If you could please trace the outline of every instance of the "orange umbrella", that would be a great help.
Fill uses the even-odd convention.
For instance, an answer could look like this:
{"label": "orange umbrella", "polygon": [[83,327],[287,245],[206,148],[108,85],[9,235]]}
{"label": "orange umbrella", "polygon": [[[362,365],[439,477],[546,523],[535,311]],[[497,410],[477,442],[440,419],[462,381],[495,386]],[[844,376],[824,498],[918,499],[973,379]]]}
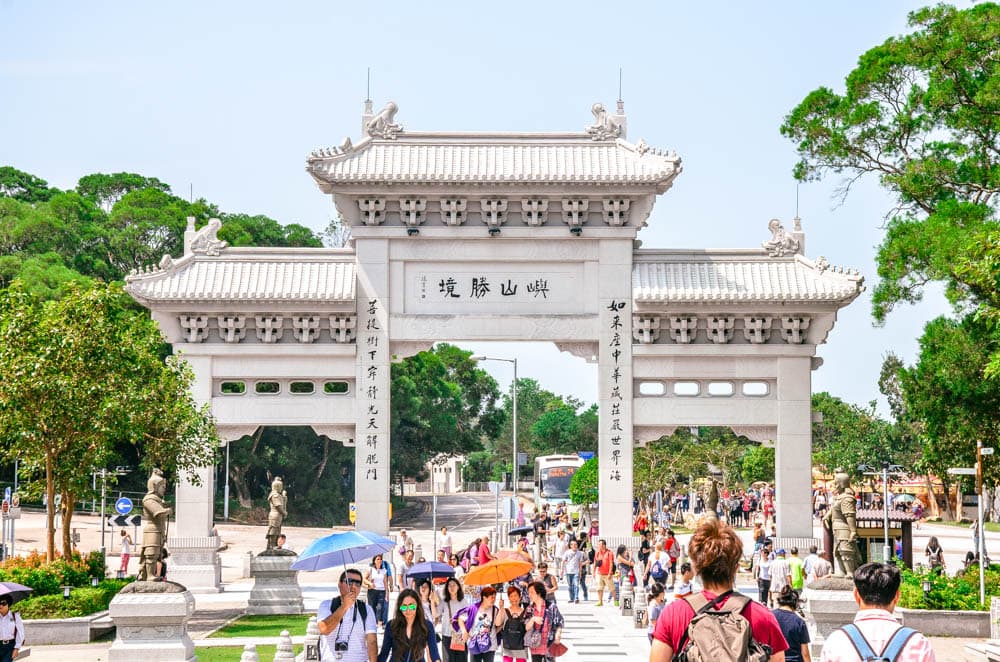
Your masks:
{"label": "orange umbrella", "polygon": [[512,558],[496,559],[471,569],[464,577],[464,584],[472,586],[482,586],[496,584],[502,584],[530,572],[533,566],[531,562]]}
{"label": "orange umbrella", "polygon": [[517,549],[502,549],[496,551],[495,555],[497,559],[504,559],[511,558],[530,562],[530,557],[528,557],[527,552]]}

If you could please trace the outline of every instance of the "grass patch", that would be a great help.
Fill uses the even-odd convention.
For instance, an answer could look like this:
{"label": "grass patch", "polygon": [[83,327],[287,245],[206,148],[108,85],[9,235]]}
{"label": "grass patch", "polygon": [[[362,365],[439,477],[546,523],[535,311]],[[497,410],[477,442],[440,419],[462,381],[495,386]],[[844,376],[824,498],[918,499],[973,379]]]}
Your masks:
{"label": "grass patch", "polygon": [[[928,521],[928,524],[949,526],[952,527],[969,529],[971,523],[967,521],[966,522],[950,521],[942,520],[940,521]],[[1000,532],[1000,523],[992,522],[985,522],[984,525],[985,530],[991,532]]]}
{"label": "grass patch", "polygon": [[[247,615],[240,618],[210,635],[214,638],[249,637],[278,637],[282,630],[286,630],[292,635],[304,635],[310,614],[302,615]],[[202,654],[199,650],[199,660]]]}
{"label": "grass patch", "polygon": [[[241,658],[244,649],[241,647],[196,647],[196,655],[199,662],[239,662]],[[273,645],[259,645],[255,648],[261,660],[268,660],[273,659],[276,653],[277,646]],[[297,645],[293,647],[295,655],[302,653],[303,646]]]}

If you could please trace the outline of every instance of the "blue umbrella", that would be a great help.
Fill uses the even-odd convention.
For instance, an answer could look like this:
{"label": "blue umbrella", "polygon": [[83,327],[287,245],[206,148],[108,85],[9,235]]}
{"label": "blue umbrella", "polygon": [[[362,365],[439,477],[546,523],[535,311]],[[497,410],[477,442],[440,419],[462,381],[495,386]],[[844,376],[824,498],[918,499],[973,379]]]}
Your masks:
{"label": "blue umbrella", "polygon": [[407,577],[418,581],[429,579],[441,578],[454,576],[455,572],[454,568],[448,564],[435,561],[414,564],[407,573]]}
{"label": "blue umbrella", "polygon": [[378,534],[363,530],[356,530],[330,534],[311,542],[290,567],[294,570],[314,571],[366,560],[376,555],[391,551],[395,546],[394,541]]}

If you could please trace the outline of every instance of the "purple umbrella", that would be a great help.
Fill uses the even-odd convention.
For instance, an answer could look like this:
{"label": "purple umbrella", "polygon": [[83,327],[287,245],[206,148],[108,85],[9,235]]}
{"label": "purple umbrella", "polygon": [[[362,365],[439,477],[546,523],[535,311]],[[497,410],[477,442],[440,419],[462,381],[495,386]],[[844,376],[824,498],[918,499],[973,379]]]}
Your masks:
{"label": "purple umbrella", "polygon": [[8,596],[13,604],[29,597],[33,590],[32,588],[13,582],[0,582],[0,596]]}

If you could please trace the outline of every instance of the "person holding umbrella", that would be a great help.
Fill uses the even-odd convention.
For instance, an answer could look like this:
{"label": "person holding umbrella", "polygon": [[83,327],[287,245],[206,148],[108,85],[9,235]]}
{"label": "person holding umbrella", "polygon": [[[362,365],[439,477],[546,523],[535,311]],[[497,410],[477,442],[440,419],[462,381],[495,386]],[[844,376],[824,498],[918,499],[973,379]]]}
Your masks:
{"label": "person holding umbrella", "polygon": [[426,662],[429,654],[431,662],[442,662],[432,621],[425,618],[419,594],[413,590],[408,588],[402,590],[398,596],[396,613],[386,628],[381,648],[376,662]]}
{"label": "person holding umbrella", "polygon": [[23,644],[24,634],[24,628],[20,613],[11,612],[12,599],[10,595],[0,595],[0,662],[10,662],[17,657]]}

